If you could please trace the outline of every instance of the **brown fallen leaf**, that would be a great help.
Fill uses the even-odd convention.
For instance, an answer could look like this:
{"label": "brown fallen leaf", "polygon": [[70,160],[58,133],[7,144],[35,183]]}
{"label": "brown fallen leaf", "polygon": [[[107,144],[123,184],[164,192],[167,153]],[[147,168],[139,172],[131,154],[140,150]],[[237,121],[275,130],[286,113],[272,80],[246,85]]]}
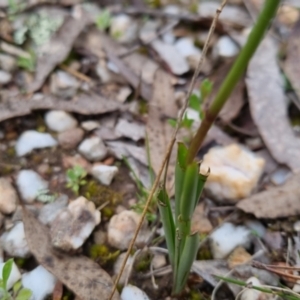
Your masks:
{"label": "brown fallen leaf", "polygon": [[90,18],[82,10],[76,17],[68,16],[65,20],[63,24],[58,31],[40,50],[40,54],[37,59],[37,64],[36,68],[35,77],[32,83],[28,87],[27,91],[30,93],[34,92],[40,89],[48,76],[54,69],[57,65],[61,63],[66,59],[70,52],[75,41],[75,40],[86,26],[86,25],[90,23]]}
{"label": "brown fallen leaf", "polygon": [[[176,118],[177,114],[177,109],[174,98],[174,90],[171,84],[169,76],[163,70],[159,69],[156,74],[153,86],[153,97],[149,105],[148,120],[146,129],[149,145],[149,152],[151,155],[151,164],[155,174],[158,174],[161,165],[169,143],[172,137],[173,129],[168,122],[168,118]],[[169,192],[171,192],[174,178],[174,172],[176,156],[176,146],[174,145],[170,159],[167,177],[167,188]]]}
{"label": "brown fallen leaf", "polygon": [[126,81],[132,85],[136,89],[140,88],[140,92],[143,98],[150,101],[152,97],[152,90],[150,84],[152,84],[154,74],[158,67],[155,63],[150,60],[145,56],[135,53],[130,54],[123,58],[117,57],[129,51],[126,47],[122,46],[108,36],[95,29],[84,35],[77,44],[77,47],[83,47],[93,54],[99,57],[103,57],[104,51],[111,62],[115,64]]}
{"label": "brown fallen leaf", "polygon": [[22,116],[29,114],[34,110],[45,109],[52,109],[61,110],[83,114],[87,115],[92,114],[101,114],[115,111],[121,108],[121,104],[115,101],[109,100],[98,95],[93,93],[87,94],[82,93],[76,96],[70,101],[61,100],[56,97],[47,95],[39,94],[41,95],[35,95],[29,99],[20,96],[14,97],[10,97],[0,102],[0,122],[13,117]]}
{"label": "brown fallen leaf", "polygon": [[146,100],[151,100],[152,96],[152,91],[151,86],[143,82],[141,76],[137,76],[134,72],[134,71],[129,68],[123,61],[123,60],[117,57],[106,44],[105,49],[106,49],[106,53],[110,60],[116,65],[120,72],[123,76],[128,82],[130,84],[136,89],[140,88],[140,93],[142,97]]}
{"label": "brown fallen leaf", "polygon": [[[221,111],[218,117],[226,124],[236,118],[244,104],[243,96],[244,84],[244,79],[240,80],[227,101]],[[211,80],[213,83],[213,88],[212,92],[209,97],[207,102],[210,103],[212,102],[221,86],[232,65],[232,62],[228,62],[223,64],[219,67],[211,78]]]}
{"label": "brown fallen leaf", "polygon": [[300,63],[299,65],[300,57],[300,18],[295,25],[291,33],[287,42],[286,57],[287,55],[287,57],[284,64],[284,70],[300,100],[300,84],[299,80],[300,76]]}
{"label": "brown fallen leaf", "polygon": [[[111,277],[96,263],[84,256],[72,256],[53,249],[50,241],[49,230],[34,217],[33,214],[23,207],[23,217],[26,239],[30,250],[40,264],[55,276],[78,296],[84,300],[88,300],[109,299],[113,284]],[[116,292],[113,298],[114,300],[120,299],[118,293]]]}
{"label": "brown fallen leaf", "polygon": [[300,139],[295,136],[287,116],[287,107],[283,90],[283,84],[281,74],[277,62],[277,53],[278,48],[272,38],[267,36],[261,44],[250,62],[247,70],[246,83],[248,91],[251,113],[254,121],[268,149],[277,162],[285,164],[295,172],[300,169]]}
{"label": "brown fallen leaf", "polygon": [[300,214],[300,204],[299,200],[300,196],[300,188],[299,184],[300,180],[300,173],[295,175],[282,186],[270,188],[270,189],[256,194],[237,203],[237,207],[247,213],[252,213],[258,218],[274,219],[280,217],[286,217],[298,215]]}

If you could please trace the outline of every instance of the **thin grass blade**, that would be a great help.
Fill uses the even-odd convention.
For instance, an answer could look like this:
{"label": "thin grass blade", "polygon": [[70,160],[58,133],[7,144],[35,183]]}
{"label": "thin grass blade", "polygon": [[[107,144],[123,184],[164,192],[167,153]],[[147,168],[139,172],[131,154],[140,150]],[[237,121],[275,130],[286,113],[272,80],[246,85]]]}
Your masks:
{"label": "thin grass blade", "polygon": [[185,245],[179,260],[179,263],[177,272],[177,276],[175,281],[174,290],[175,294],[178,293],[183,290],[183,289],[185,285],[192,265],[195,259],[197,253],[199,241],[199,237],[198,232],[194,234],[189,236],[186,239]]}
{"label": "thin grass blade", "polygon": [[165,188],[164,187],[159,190],[159,191],[157,196],[159,209],[164,230],[167,246],[169,252],[169,256],[171,264],[174,268],[175,246],[175,225],[169,198]]}

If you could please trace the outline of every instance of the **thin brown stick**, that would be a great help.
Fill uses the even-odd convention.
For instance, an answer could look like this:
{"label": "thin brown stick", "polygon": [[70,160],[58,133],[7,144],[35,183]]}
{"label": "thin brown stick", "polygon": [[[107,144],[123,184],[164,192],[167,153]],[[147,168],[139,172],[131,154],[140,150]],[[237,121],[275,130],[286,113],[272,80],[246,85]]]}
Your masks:
{"label": "thin brown stick", "polygon": [[89,83],[90,82],[92,82],[92,78],[91,78],[84,74],[76,70],[71,68],[64,64],[62,64],[58,66],[60,67],[60,68],[65,71],[72,75],[78,79]]}
{"label": "thin brown stick", "polygon": [[155,180],[149,194],[142,213],[141,218],[136,230],[133,238],[131,241],[122,264],[122,266],[114,284],[109,300],[112,300],[114,294],[125,267],[127,260],[129,257],[132,250],[138,234],[140,230],[147,212],[149,206],[158,185],[163,171],[166,163],[169,157],[176,139],[177,134],[180,127],[181,120],[188,105],[190,96],[191,96],[197,78],[201,70],[209,45],[212,36],[219,16],[227,2],[227,0],[223,0],[222,4],[220,6],[217,10],[213,20],[204,46],[203,51],[196,70],[195,71],[185,99],[183,107],[177,120],[177,124],[172,136],[172,138],[168,146],[167,151]]}
{"label": "thin brown stick", "polygon": [[[263,269],[278,275],[284,277],[288,278],[292,281],[290,282],[296,283],[300,278],[300,276],[294,275],[284,272],[278,270],[278,268],[271,267],[267,265],[265,265],[256,261],[253,261],[252,264],[252,266],[257,267],[255,268]],[[288,270],[287,267],[286,270]]]}

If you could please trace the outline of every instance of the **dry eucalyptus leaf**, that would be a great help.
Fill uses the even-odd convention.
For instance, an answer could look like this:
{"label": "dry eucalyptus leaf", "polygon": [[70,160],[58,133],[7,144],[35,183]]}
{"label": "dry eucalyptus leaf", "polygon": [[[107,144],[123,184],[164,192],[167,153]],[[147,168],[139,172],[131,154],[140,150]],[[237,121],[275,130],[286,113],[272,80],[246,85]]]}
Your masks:
{"label": "dry eucalyptus leaf", "polygon": [[247,213],[252,213],[258,218],[262,218],[273,219],[281,217],[286,217],[298,215],[300,214],[300,204],[299,200],[300,196],[300,188],[299,184],[300,180],[300,173],[295,175],[283,185],[278,187],[273,187],[268,190],[258,193],[250,197],[245,199],[238,202],[237,207]]}
{"label": "dry eucalyptus leaf", "polygon": [[300,74],[300,62],[299,64],[300,58],[300,18],[297,23],[295,25],[288,40],[287,44],[286,55],[287,57],[285,61],[284,68],[285,72],[289,79],[294,89],[297,94],[299,99],[300,99],[300,80],[299,82]]}
{"label": "dry eucalyptus leaf", "polygon": [[41,94],[35,95],[29,99],[20,96],[14,97],[10,97],[0,102],[0,122],[13,117],[23,116],[29,114],[34,110],[45,109],[52,109],[61,110],[78,113],[86,115],[93,114],[101,114],[115,111],[121,108],[123,106],[121,104],[115,101],[109,100],[98,95],[93,93],[89,94],[85,94],[81,93],[83,94],[79,94],[69,101],[65,101],[53,96],[45,95]]}
{"label": "dry eucalyptus leaf", "polygon": [[141,55],[137,53],[133,53],[121,58],[118,56],[127,53],[128,49],[126,47],[122,46],[115,41],[98,30],[90,30],[87,34],[83,35],[76,45],[78,47],[83,47],[93,54],[100,58],[104,58],[104,51],[111,62],[118,68],[119,72],[124,78],[129,83],[136,89],[140,89],[141,95],[147,100],[151,100],[152,96],[152,90],[150,85],[153,83],[154,74],[158,68],[158,65],[145,56]]}
{"label": "dry eucalyptus leaf", "polygon": [[102,43],[108,57],[117,67],[119,71],[122,75],[127,81],[129,83],[136,89],[140,89],[141,96],[147,100],[151,100],[152,95],[152,91],[151,86],[144,82],[142,75],[142,71],[145,66],[141,66],[142,68],[138,70],[140,72],[135,72],[135,70],[128,64],[128,60],[119,58],[117,55],[123,52],[126,48],[121,47],[120,45],[109,37],[104,34],[98,33],[101,37]]}
{"label": "dry eucalyptus leaf", "polygon": [[246,83],[248,91],[251,114],[254,121],[268,149],[277,162],[284,164],[291,168],[294,172],[300,169],[300,139],[295,136],[287,116],[287,107],[283,87],[283,82],[277,62],[277,56],[278,48],[274,41],[268,35],[261,44],[250,62],[247,70]]}
{"label": "dry eucalyptus leaf", "polygon": [[[177,109],[174,98],[174,90],[170,81],[170,76],[160,69],[156,73],[156,74],[153,86],[153,97],[149,105],[148,120],[146,130],[149,143],[149,150],[152,167],[156,175],[157,175],[165,155],[174,130],[168,122],[168,118],[176,118],[177,114]],[[174,145],[170,159],[167,177],[167,187],[168,191],[171,191],[174,179],[174,173],[176,157],[176,145]]]}
{"label": "dry eucalyptus leaf", "polygon": [[[33,214],[23,207],[23,217],[26,239],[30,250],[40,264],[46,268],[50,272],[59,280],[83,300],[88,300],[109,299],[113,286],[113,282],[110,276],[96,263],[84,256],[74,256],[57,251],[52,248],[50,240],[49,230],[34,217]],[[113,298],[115,300],[120,299],[118,293],[116,292]]]}
{"label": "dry eucalyptus leaf", "polygon": [[55,35],[40,49],[40,53],[37,59],[37,64],[34,81],[29,85],[28,90],[29,93],[34,92],[40,89],[48,76],[54,69],[57,65],[61,63],[66,59],[70,52],[73,46],[75,40],[90,21],[86,14],[82,12],[80,17],[75,18],[71,16],[67,17],[61,27]]}

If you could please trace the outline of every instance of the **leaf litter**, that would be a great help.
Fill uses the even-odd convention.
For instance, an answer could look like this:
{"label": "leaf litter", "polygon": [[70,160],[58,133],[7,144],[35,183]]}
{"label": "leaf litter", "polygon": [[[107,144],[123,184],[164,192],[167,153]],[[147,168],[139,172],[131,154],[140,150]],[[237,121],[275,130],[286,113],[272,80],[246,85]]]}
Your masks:
{"label": "leaf litter", "polygon": [[[158,173],[172,135],[173,129],[168,122],[168,118],[176,118],[177,114],[177,108],[174,100],[174,91],[168,75],[164,71],[159,69],[156,74],[153,86],[153,97],[149,106],[147,127],[146,128],[150,157],[151,165],[155,173]],[[169,163],[166,186],[170,192],[173,189],[176,154],[176,147],[174,147],[171,154]]]}
{"label": "leaf litter", "polygon": [[300,56],[300,19],[296,23],[289,37],[287,45],[286,54],[286,58],[284,64],[284,68],[285,72],[291,83],[298,97],[299,100],[300,98],[300,84],[299,86],[300,68],[299,64]]}
{"label": "leaf litter", "polygon": [[25,97],[19,96],[9,97],[4,101],[0,102],[0,121],[4,121],[4,120],[19,116],[23,116],[29,114],[35,110],[48,109],[58,109],[87,115],[92,114],[102,114],[119,110],[122,105],[117,102],[112,100],[108,100],[101,96],[94,93],[82,93],[75,96],[72,100],[66,101],[62,100],[50,95],[38,94],[34,95],[28,99]]}
{"label": "leaf litter", "polygon": [[267,190],[253,195],[250,197],[240,201],[237,205],[237,207],[248,213],[252,213],[258,218],[272,219],[285,217],[296,216],[300,214],[300,207],[299,203],[300,191],[299,185],[300,175],[299,173],[295,175],[282,186],[275,187],[271,187]]}
{"label": "leaf litter", "polygon": [[[16,161],[8,155],[19,134],[26,129],[35,129],[42,132],[48,129],[42,120],[43,110],[61,110],[75,113],[74,117],[85,131],[85,138],[99,136],[109,151],[106,158],[93,164],[78,156],[76,147],[69,152],[62,152],[62,162],[57,161],[61,154],[61,147],[39,150],[17,161],[21,168],[34,168],[45,180],[49,181],[50,193],[64,190],[66,169],[80,164],[88,172],[86,185],[82,190],[93,199],[104,197],[110,188],[117,192],[125,190],[122,205],[116,206],[109,201],[105,202],[103,222],[81,250],[86,256],[88,247],[106,246],[104,238],[110,215],[141,203],[136,194],[136,189],[128,175],[132,170],[145,188],[138,196],[144,196],[151,183],[147,151],[151,152],[151,168],[157,173],[173,130],[167,119],[176,119],[181,95],[186,94],[186,84],[190,79],[192,66],[178,71],[167,53],[156,51],[153,45],[162,44],[173,50],[178,46],[177,42],[188,39],[199,55],[207,29],[215,12],[217,3],[204,2],[174,7],[164,3],[158,9],[140,0],[131,2],[127,8],[107,2],[105,9],[105,26],[100,28],[103,11],[95,4],[85,11],[82,7],[73,5],[81,1],[68,0],[63,3],[52,2],[52,7],[61,9],[66,4],[64,23],[38,56],[36,73],[31,84],[32,77],[28,70],[19,70],[18,66],[11,69],[0,59],[0,67],[12,74],[10,83],[3,85],[0,104],[0,155],[0,171],[2,176]],[[239,143],[254,155],[264,157],[266,164],[263,175],[250,197],[240,200],[236,206],[219,206],[207,195],[201,201],[201,212],[197,218],[210,222],[215,227],[201,233],[205,241],[216,228],[229,217],[227,211],[237,209],[233,214],[232,222],[247,224],[253,222],[265,229],[266,237],[255,228],[249,248],[243,250],[249,257],[257,247],[272,248],[261,260],[285,260],[283,242],[288,243],[287,231],[296,240],[296,218],[299,214],[297,183],[299,179],[297,174],[283,185],[275,187],[271,183],[281,184],[282,173],[290,174],[290,170],[280,164],[288,165],[296,173],[299,163],[297,132],[292,130],[287,112],[295,114],[295,109],[286,102],[282,80],[277,61],[278,47],[273,42],[265,41],[266,46],[256,54],[249,66],[246,76],[247,99],[243,79],[238,85],[220,116],[222,128],[215,125],[211,128],[199,154],[200,159],[212,148]],[[111,271],[110,265],[100,266],[82,255],[67,254],[53,249],[49,241],[48,229],[42,225],[28,212],[24,212],[25,231],[29,246],[37,261],[55,275],[61,283],[55,289],[57,299],[62,296],[64,284],[82,299],[108,299],[113,282],[109,275],[103,270]],[[249,2],[236,4],[231,0],[219,19],[210,47],[211,52],[206,59],[210,68],[202,72],[197,80],[201,81],[208,76],[215,83],[211,99],[231,66],[229,60],[212,55],[222,36],[233,37],[237,41],[246,40],[242,30],[252,25],[258,11],[251,12]],[[194,268],[196,274],[190,277],[188,289],[206,298],[218,281],[213,274],[228,274],[232,253],[227,261],[210,260],[211,252],[209,245],[202,242]],[[298,32],[299,25],[295,25],[287,43],[286,59],[283,64],[284,70],[297,94],[299,87],[297,82]],[[158,290],[134,268],[130,280],[145,290],[151,299],[165,299],[170,291],[167,276],[157,282]],[[80,87],[68,98],[63,98],[51,89],[52,78],[58,74],[57,67],[76,79]],[[141,27],[131,43],[110,30],[111,21],[123,13]],[[111,186],[99,191],[95,178],[91,179],[90,168],[99,165],[120,169]],[[1,51],[17,60],[20,55],[30,59],[30,48],[26,43],[19,47],[0,41]],[[174,172],[174,153],[172,154],[167,181],[168,189],[172,191]],[[234,275],[243,281],[255,273],[242,266]],[[160,242],[161,232],[155,226],[160,224],[151,222],[153,233],[160,247],[166,247]],[[24,81],[30,92],[41,91],[33,96],[15,92],[22,86]],[[284,21],[281,15],[277,25],[282,33],[293,23]],[[279,228],[274,233],[272,228],[280,224],[283,218],[293,229]],[[27,9],[25,13],[33,13],[43,6],[42,1]],[[144,39],[141,32],[148,24],[151,28],[150,38]],[[268,281],[266,272],[260,276],[265,283],[278,285],[278,281]],[[269,245],[266,236],[276,237],[276,248]],[[127,90],[120,102],[116,101],[119,93],[123,88]],[[7,177],[14,181],[17,171],[10,172]],[[240,292],[239,288],[232,289],[231,283],[230,288],[235,296]],[[11,30],[4,35],[12,42]],[[130,168],[126,168],[123,163],[124,155]],[[147,135],[143,134],[145,123],[147,128]],[[200,276],[204,281],[199,289]],[[46,152],[47,158],[38,157]],[[178,139],[187,138],[180,133]],[[226,244],[231,239],[233,235],[226,238]],[[252,120],[247,105],[251,108]],[[54,139],[57,134],[50,131]],[[151,21],[157,24],[152,28]],[[75,13],[70,14],[70,7]]]}
{"label": "leaf litter", "polygon": [[247,70],[246,83],[248,91],[251,114],[265,144],[272,155],[279,163],[285,164],[295,172],[300,171],[300,139],[295,134],[288,119],[287,112],[287,107],[285,97],[283,90],[283,82],[277,62],[277,55],[278,47],[273,39],[268,36],[263,41],[250,62]]}
{"label": "leaf litter", "polygon": [[58,31],[53,38],[52,38],[45,44],[39,50],[39,55],[37,59],[37,64],[34,81],[30,84],[27,90],[28,94],[34,92],[40,89],[47,78],[57,65],[61,63],[66,59],[69,54],[76,39],[82,31],[91,21],[87,14],[82,9],[78,9],[77,13],[72,16],[67,17],[61,27]]}

